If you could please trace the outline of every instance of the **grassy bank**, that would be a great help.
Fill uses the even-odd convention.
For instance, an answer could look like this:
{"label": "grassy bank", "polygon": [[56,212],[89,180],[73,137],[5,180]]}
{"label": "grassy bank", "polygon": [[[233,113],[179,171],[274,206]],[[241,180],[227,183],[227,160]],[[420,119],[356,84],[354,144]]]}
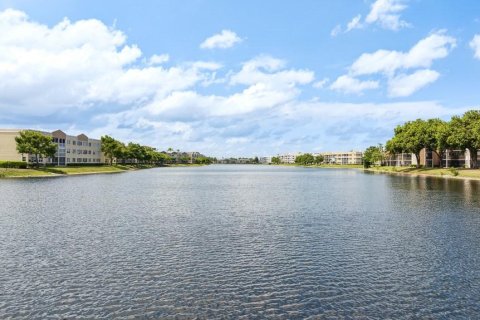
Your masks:
{"label": "grassy bank", "polygon": [[[118,173],[128,171],[153,168],[158,166],[143,164],[137,165],[121,165],[109,166],[105,165],[93,166],[79,166],[57,167],[45,167],[22,169],[4,168],[0,168],[0,178],[17,178],[40,177],[50,177],[70,175],[85,175],[90,174],[113,173]],[[203,164],[175,164],[171,165],[165,165],[165,167],[177,167],[203,166]]]}
{"label": "grassy bank", "polygon": [[[344,169],[359,169],[364,167],[361,165],[349,165],[331,164],[311,165],[291,164],[278,164],[278,166],[289,166],[296,167],[315,168],[325,168]],[[277,165],[275,164],[269,164],[272,165]]]}
{"label": "grassy bank", "polygon": [[67,175],[92,174],[99,173],[112,173],[121,172],[134,169],[129,167],[123,166],[76,166],[72,167],[44,167],[24,169],[0,169],[0,178],[10,178],[33,177],[49,177]]}
{"label": "grassy bank", "polygon": [[386,166],[384,167],[373,167],[365,170],[367,171],[393,174],[412,175],[436,176],[441,177],[460,178],[469,179],[480,179],[480,169],[449,168],[425,168],[403,167],[390,167]]}

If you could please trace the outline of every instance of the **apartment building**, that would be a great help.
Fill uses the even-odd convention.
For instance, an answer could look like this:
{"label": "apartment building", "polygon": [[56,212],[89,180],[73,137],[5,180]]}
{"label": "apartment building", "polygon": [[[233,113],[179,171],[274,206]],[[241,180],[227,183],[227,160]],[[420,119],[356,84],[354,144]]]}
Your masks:
{"label": "apartment building", "polygon": [[[101,141],[97,139],[92,139],[83,134],[76,136],[68,135],[60,129],[52,132],[37,131],[47,136],[51,137],[53,142],[57,145],[57,151],[53,158],[40,158],[38,163],[62,166],[76,164],[99,164],[105,162],[101,149]],[[16,144],[15,137],[19,136],[22,129],[0,129],[0,160],[20,161],[35,162],[34,155],[20,155],[16,149]]]}
{"label": "apartment building", "polygon": [[397,167],[405,166],[409,166],[416,165],[417,161],[415,155],[414,155],[410,153],[400,153],[398,154],[388,154],[385,158],[383,162],[384,165],[391,166],[399,166]]}
{"label": "apartment building", "polygon": [[280,155],[278,155],[279,158],[281,163],[285,163],[290,164],[296,163],[295,162],[296,157],[301,155],[304,153],[298,152],[296,153],[288,153]]}
{"label": "apartment building", "polygon": [[272,157],[270,156],[263,156],[265,157],[260,157],[259,159],[259,163],[264,164],[268,164],[272,163]]}
{"label": "apartment building", "polygon": [[324,163],[332,164],[347,165],[361,165],[362,161],[363,153],[359,151],[350,151],[348,152],[326,152],[315,154],[318,155],[322,155],[324,158]]}

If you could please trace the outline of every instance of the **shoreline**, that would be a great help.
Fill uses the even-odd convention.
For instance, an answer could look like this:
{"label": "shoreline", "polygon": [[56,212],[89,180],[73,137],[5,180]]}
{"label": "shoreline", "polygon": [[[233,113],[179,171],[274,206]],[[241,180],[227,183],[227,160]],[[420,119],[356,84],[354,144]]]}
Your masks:
{"label": "shoreline", "polygon": [[21,169],[5,168],[0,168],[0,180],[5,179],[21,179],[44,178],[55,178],[73,176],[107,174],[115,174],[147,169],[157,168],[180,167],[197,167],[203,165],[195,164],[190,165],[188,164],[178,164],[180,165],[172,164],[174,165],[151,166],[147,165],[133,166],[127,166],[123,165],[115,166],[90,166],[68,167],[54,167]]}
{"label": "shoreline", "polygon": [[385,174],[401,176],[418,177],[429,177],[446,179],[461,180],[480,181],[480,169],[474,169],[454,168],[458,174],[454,175],[450,170],[452,168],[424,168],[384,167],[377,168],[366,168],[362,170],[370,173],[381,174]]}

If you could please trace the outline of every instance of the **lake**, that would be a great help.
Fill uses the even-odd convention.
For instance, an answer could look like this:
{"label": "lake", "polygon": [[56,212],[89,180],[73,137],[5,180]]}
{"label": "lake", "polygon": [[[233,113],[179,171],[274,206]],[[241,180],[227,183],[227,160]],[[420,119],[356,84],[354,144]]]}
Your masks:
{"label": "lake", "polygon": [[245,165],[213,165],[204,167],[151,169],[117,174],[38,179],[0,180],[0,318],[53,319],[89,318],[202,319],[224,318],[247,319],[364,319],[377,318],[480,319],[480,186],[479,182],[433,178],[397,176],[364,173],[360,170],[322,169]]}

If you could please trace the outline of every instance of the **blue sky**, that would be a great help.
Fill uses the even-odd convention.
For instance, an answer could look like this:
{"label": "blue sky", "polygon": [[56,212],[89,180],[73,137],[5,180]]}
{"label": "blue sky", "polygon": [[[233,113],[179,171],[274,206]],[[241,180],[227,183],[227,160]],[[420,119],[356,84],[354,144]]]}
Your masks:
{"label": "blue sky", "polygon": [[58,128],[97,137],[106,133],[125,141],[134,141],[165,149],[197,150],[213,156],[248,156],[300,151],[309,152],[361,149],[389,139],[395,125],[416,118],[446,118],[480,106],[480,2],[471,0],[442,1],[428,0],[244,1],[197,0],[185,1],[0,1],[0,126],[53,130]]}

